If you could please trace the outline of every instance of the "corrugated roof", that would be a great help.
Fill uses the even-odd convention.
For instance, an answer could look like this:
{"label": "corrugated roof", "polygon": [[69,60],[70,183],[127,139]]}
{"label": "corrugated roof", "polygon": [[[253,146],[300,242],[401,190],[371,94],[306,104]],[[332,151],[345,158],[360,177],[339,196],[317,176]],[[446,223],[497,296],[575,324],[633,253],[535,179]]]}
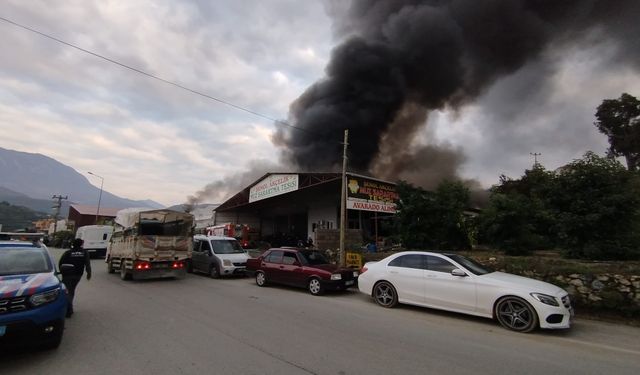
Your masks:
{"label": "corrugated roof", "polygon": [[[73,208],[82,215],[96,215],[97,211],[97,206],[85,205],[72,204],[69,206]],[[118,208],[114,208],[104,207],[100,206],[99,216],[104,217],[116,217],[116,213],[122,209]]]}

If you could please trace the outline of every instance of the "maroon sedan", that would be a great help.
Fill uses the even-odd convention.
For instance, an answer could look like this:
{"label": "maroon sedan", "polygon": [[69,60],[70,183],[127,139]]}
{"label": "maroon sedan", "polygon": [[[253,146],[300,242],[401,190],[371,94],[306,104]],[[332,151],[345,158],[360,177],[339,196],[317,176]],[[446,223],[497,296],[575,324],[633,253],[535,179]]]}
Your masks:
{"label": "maroon sedan", "polygon": [[275,248],[267,251],[258,258],[249,259],[247,263],[247,271],[255,273],[256,284],[261,287],[271,283],[307,288],[312,295],[321,295],[327,290],[343,290],[355,285],[357,281],[358,271],[347,268],[342,268],[329,262],[319,251],[283,248]]}

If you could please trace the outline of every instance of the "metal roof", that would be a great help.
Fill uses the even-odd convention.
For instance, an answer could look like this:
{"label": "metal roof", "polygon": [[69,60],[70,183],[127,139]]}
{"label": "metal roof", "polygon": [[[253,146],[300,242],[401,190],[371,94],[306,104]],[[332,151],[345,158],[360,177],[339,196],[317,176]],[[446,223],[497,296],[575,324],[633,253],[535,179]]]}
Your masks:
{"label": "metal roof", "polygon": [[[279,172],[271,172],[264,175],[236,194],[218,206],[214,211],[225,211],[251,204],[249,201],[250,189],[257,184],[266,178],[271,175],[290,174],[295,174],[299,176],[299,184],[298,191],[308,188],[313,187],[340,180],[342,174],[338,172],[325,172],[321,173],[315,172],[303,173],[289,172],[291,173]],[[395,183],[367,176],[347,172],[347,176],[354,176],[391,184],[395,185]]]}
{"label": "metal roof", "polygon": [[[97,206],[74,204],[69,205],[75,210],[82,215],[96,215],[97,211]],[[99,216],[106,217],[115,217],[120,208],[100,207]]]}

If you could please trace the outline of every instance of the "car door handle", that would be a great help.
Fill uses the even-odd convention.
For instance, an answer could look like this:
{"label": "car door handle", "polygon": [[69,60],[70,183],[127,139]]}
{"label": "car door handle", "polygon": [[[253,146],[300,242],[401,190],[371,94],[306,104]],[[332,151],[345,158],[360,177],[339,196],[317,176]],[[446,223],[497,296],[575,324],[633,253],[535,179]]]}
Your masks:
{"label": "car door handle", "polygon": [[284,266],[281,266],[278,268],[283,269],[284,269]]}
{"label": "car door handle", "polygon": [[398,274],[398,271],[389,271],[389,273],[394,274]]}

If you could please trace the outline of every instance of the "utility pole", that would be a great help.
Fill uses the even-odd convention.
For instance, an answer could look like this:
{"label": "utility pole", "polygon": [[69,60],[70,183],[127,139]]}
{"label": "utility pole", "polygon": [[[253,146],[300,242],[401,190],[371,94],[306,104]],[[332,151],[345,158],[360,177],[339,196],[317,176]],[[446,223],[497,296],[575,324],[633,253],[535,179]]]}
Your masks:
{"label": "utility pole", "polygon": [[344,132],[344,137],[342,177],[341,191],[340,228],[339,250],[340,254],[340,258],[339,262],[341,266],[345,266],[346,262],[345,238],[346,214],[346,175],[347,159],[348,137],[348,128]]}
{"label": "utility pole", "polygon": [[95,225],[98,225],[99,211],[100,211],[101,197],[103,190],[103,186],[104,178],[96,174],[89,171],[88,174],[92,175],[101,179],[101,183],[99,196],[96,214],[95,221]]}
{"label": "utility pole", "polygon": [[535,153],[530,153],[530,155],[534,156],[534,167],[538,165],[537,156],[540,156],[541,154],[542,153],[537,153],[533,152]]}
{"label": "utility pole", "polygon": [[57,230],[57,226],[58,216],[60,211],[61,205],[61,200],[67,200],[69,196],[54,195],[53,194],[52,199],[57,200],[52,207],[54,210],[54,234],[55,234]]}

